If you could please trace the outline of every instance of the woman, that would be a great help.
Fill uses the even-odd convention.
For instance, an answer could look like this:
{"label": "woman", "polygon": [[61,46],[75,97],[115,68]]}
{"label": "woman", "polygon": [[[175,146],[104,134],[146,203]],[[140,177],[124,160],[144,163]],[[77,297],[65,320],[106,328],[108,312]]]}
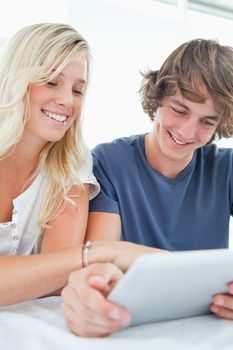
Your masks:
{"label": "woman", "polygon": [[[89,54],[87,42],[72,28],[62,24],[37,24],[21,29],[11,40],[2,59],[0,69],[0,133],[1,145],[0,176],[1,182],[0,187],[1,201],[0,205],[1,259],[1,276],[8,293],[1,293],[1,303],[18,301],[34,295],[41,295],[60,287],[54,279],[50,287],[46,289],[47,281],[44,275],[44,285],[40,283],[30,289],[36,292],[29,292],[26,287],[29,281],[33,282],[45,273],[37,264],[37,256],[32,256],[29,261],[17,255],[29,255],[37,248],[43,253],[82,244],[87,220],[88,197],[93,198],[98,192],[98,185],[92,173],[91,159],[82,140],[80,115],[87,81]],[[53,270],[49,257],[47,268]],[[64,266],[64,272],[68,269]]]}
{"label": "woman", "polygon": [[[0,196],[0,305],[14,303],[52,293],[65,285],[70,272],[82,266],[82,246],[86,228],[88,209],[88,200],[99,192],[99,186],[92,172],[92,162],[91,157],[83,142],[81,131],[81,111],[87,85],[89,61],[89,50],[87,42],[76,30],[66,24],[34,24],[22,29],[12,38],[1,61],[0,70]],[[109,251],[105,260],[107,241],[93,249],[96,254],[96,261],[109,261]]]}

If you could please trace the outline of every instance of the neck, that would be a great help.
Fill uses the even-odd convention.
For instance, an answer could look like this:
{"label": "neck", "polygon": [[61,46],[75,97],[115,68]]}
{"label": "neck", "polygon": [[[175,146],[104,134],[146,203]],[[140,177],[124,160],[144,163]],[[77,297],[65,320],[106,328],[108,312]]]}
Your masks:
{"label": "neck", "polygon": [[0,161],[16,169],[19,168],[24,169],[24,172],[30,174],[35,170],[38,164],[40,154],[42,150],[45,146],[45,144],[40,142],[36,142],[35,139],[30,137],[30,135],[24,135],[23,137],[18,144],[16,144],[13,150],[4,158]]}
{"label": "neck", "polygon": [[171,179],[175,179],[184,169],[189,163],[192,159],[187,159],[186,162],[177,160],[170,159],[166,156],[164,156],[159,148],[157,141],[153,133],[154,132],[151,132],[145,136],[145,146],[146,156],[147,160],[151,167],[160,173],[164,176]]}

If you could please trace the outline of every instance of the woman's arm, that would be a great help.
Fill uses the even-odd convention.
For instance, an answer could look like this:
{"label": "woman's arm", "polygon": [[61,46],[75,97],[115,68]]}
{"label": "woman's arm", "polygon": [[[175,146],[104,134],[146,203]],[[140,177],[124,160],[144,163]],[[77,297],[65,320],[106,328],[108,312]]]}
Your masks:
{"label": "woman's arm", "polygon": [[61,288],[67,283],[68,277],[72,271],[81,267],[81,246],[64,249],[58,251],[27,256],[0,256],[0,305],[5,305],[12,304],[39,297]]}
{"label": "woman's arm", "polygon": [[0,305],[15,303],[49,294],[50,293],[62,288],[67,282],[70,272],[82,266],[81,260],[82,246],[86,229],[88,210],[88,185],[84,185],[84,192],[80,197],[74,198],[77,208],[68,202],[64,211],[56,218],[49,223],[50,228],[46,229],[43,237],[41,254],[26,256],[12,256],[8,257],[0,256]]}
{"label": "woman's arm", "polygon": [[[63,212],[57,217],[49,223],[49,228],[45,230],[42,241],[41,252],[45,253],[64,248],[75,246],[83,243],[86,230],[88,214],[89,200],[89,185],[85,183],[84,187],[84,191],[81,196],[76,198],[72,198],[77,206],[72,205],[71,203],[67,202],[66,206]],[[70,193],[71,196],[76,191],[75,187]]]}
{"label": "woman's arm", "polygon": [[[0,256],[0,305],[6,305],[21,302],[26,300],[43,296],[61,288],[67,284],[70,273],[82,267],[82,245],[76,246],[45,253],[38,254],[27,256]],[[95,241],[89,253],[89,263],[102,263],[111,262],[117,265],[123,271],[127,270],[128,268],[138,256],[144,253],[155,252],[159,250],[142,246],[127,242],[109,241]]]}
{"label": "woman's arm", "polygon": [[[49,223],[49,228],[45,230],[43,237],[41,248],[41,252],[50,252],[56,250],[81,244],[83,243],[86,230],[88,213],[89,201],[89,185],[85,183],[84,187],[84,191],[81,196],[73,199],[76,206],[72,205],[71,203],[67,202],[65,209],[60,215]],[[45,296],[60,295],[61,289],[55,290]],[[73,188],[68,195],[72,195],[73,193],[77,193],[77,189]]]}
{"label": "woman's arm", "polygon": [[[77,199],[78,208],[76,209],[70,205],[67,206],[64,212],[51,222],[51,228],[46,230],[42,244],[42,253],[29,256],[20,256],[0,257],[0,305],[11,304],[47,295],[62,288],[67,284],[69,273],[82,267],[82,244],[85,231],[87,218],[88,194],[88,186],[85,186],[85,190],[82,196]],[[113,221],[109,215],[106,227],[103,231],[103,236],[92,231],[92,240],[97,239],[104,238],[108,241],[95,241],[90,252],[90,263],[101,262],[114,262],[117,266],[124,271],[128,268],[138,255],[153,250],[152,248],[143,247],[125,242],[112,242],[110,237],[113,237],[111,232],[115,232],[116,235],[112,239],[119,237],[119,217],[115,215]],[[101,225],[99,225],[99,232],[101,232]]]}

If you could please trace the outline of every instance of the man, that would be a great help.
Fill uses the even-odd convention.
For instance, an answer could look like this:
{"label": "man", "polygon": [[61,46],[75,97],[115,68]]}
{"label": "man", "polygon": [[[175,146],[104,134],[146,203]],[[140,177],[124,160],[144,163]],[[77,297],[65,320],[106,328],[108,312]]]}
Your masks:
{"label": "man", "polygon": [[[145,75],[141,89],[142,103],[144,110],[154,122],[152,130],[147,134],[118,139],[110,143],[97,146],[93,151],[94,163],[94,172],[101,186],[102,192],[91,202],[87,238],[91,240],[110,239],[120,239],[170,251],[223,248],[228,247],[230,217],[233,213],[233,153],[231,149],[218,149],[216,145],[211,143],[214,139],[233,136],[233,49],[219,45],[216,41],[199,39],[188,42],[177,48],[167,59],[158,71],[152,71]],[[69,328],[77,334],[91,336],[106,335],[129,324],[130,318],[127,311],[111,304],[103,297],[122,274],[111,265],[93,265],[84,270],[72,274],[69,284],[63,292],[64,300],[63,308]],[[233,318],[233,297],[220,295],[212,300],[211,310],[221,317]],[[229,284],[229,293],[233,292],[233,285]],[[79,297],[89,294],[87,299]]]}

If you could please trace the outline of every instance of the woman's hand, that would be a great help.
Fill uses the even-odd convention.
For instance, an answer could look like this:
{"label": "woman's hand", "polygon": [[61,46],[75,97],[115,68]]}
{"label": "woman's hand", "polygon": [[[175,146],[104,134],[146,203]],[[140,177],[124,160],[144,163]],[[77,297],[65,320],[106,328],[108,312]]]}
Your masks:
{"label": "woman's hand", "polygon": [[67,325],[70,330],[77,335],[89,337],[102,337],[126,327],[130,324],[131,318],[128,311],[106,300],[106,297],[113,287],[120,279],[122,276],[122,271],[112,264],[107,263],[105,264],[92,264],[87,267],[71,273],[68,284],[63,290],[62,293],[63,301],[61,307],[64,314]]}

